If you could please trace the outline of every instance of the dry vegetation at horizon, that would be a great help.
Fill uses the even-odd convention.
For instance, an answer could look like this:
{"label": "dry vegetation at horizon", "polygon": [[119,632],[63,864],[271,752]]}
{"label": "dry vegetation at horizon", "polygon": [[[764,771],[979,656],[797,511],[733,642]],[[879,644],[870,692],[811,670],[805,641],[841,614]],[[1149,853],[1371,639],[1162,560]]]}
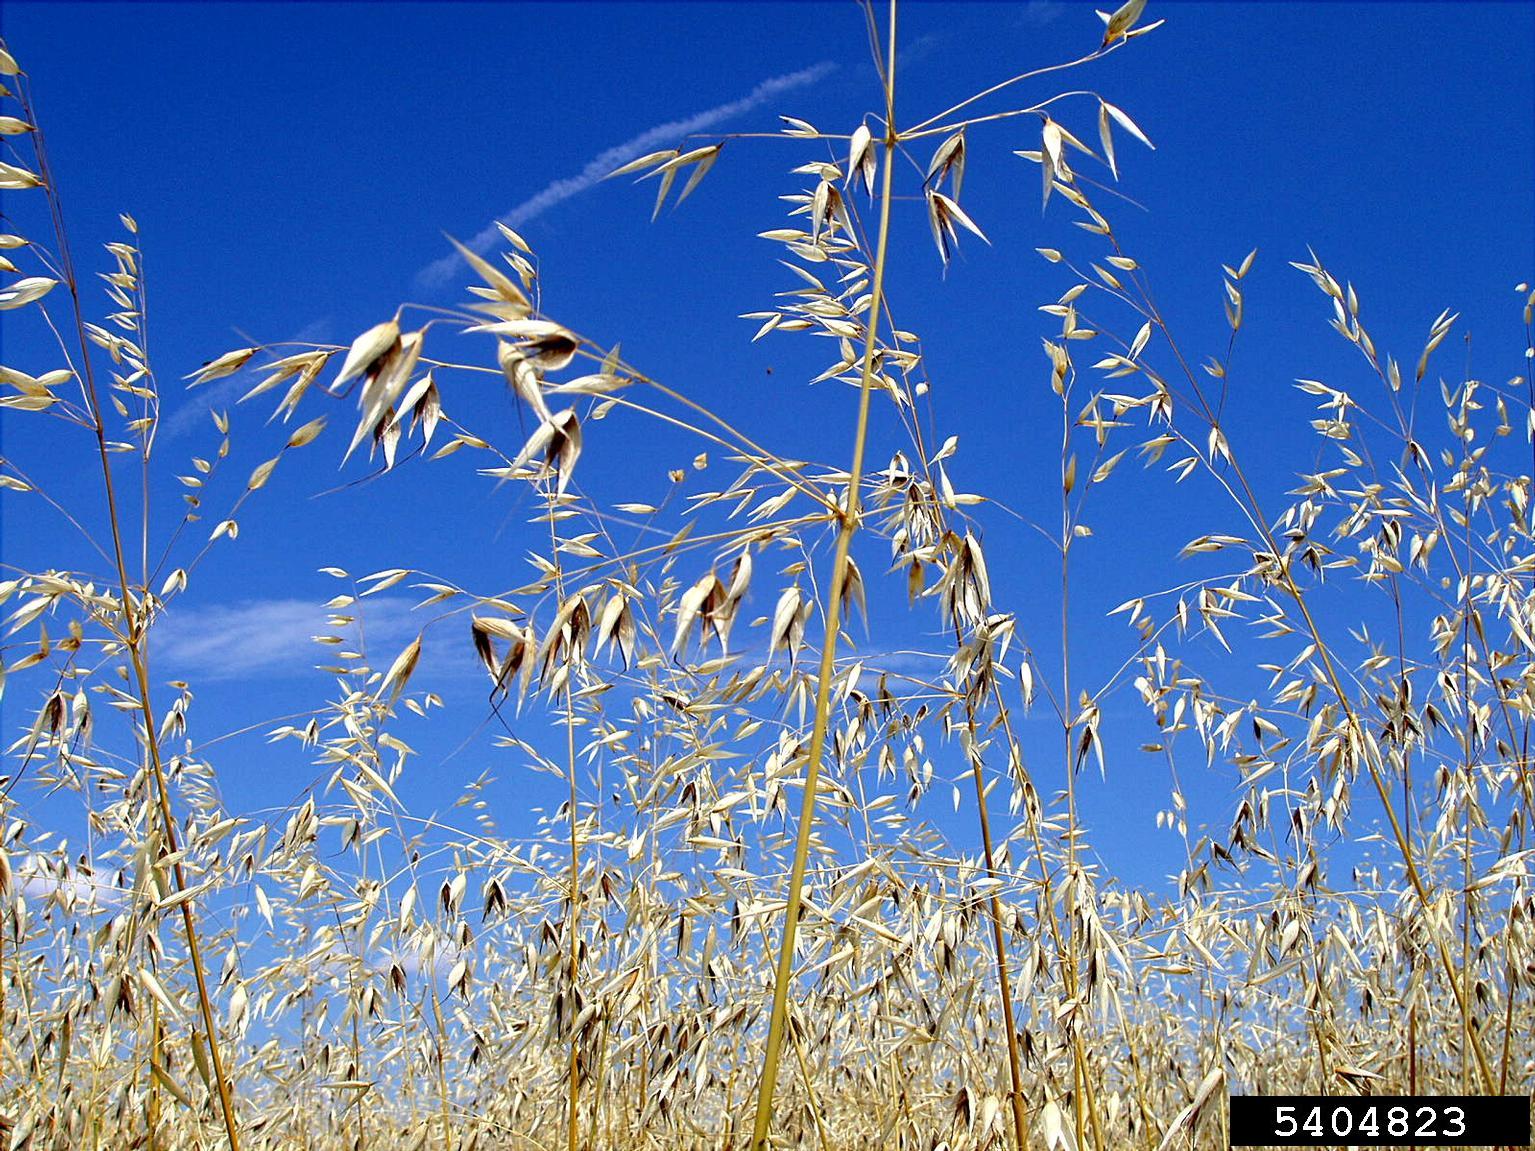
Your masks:
{"label": "dry vegetation at horizon", "polygon": [[[1,238],[7,323],[48,311],[59,359],[0,368],[12,457],[0,461],[7,500],[52,501],[49,469],[94,468],[105,503],[58,526],[102,522],[100,571],[0,571],[6,687],[28,725],[9,738],[0,803],[0,1098],[11,1149],[817,1148],[821,1151],[1225,1147],[1224,1093],[1528,1093],[1535,1084],[1535,910],[1529,863],[1535,687],[1535,396],[1529,381],[1439,380],[1429,365],[1453,314],[1401,362],[1374,346],[1355,293],[1312,258],[1319,320],[1356,348],[1372,382],[1367,395],[1313,383],[1319,464],[1282,500],[1252,487],[1235,444],[1260,437],[1220,422],[1252,256],[1225,269],[1230,342],[1201,364],[1184,350],[1074,165],[1143,137],[1129,113],[1086,94],[980,115],[971,100],[917,122],[897,102],[895,6],[869,17],[882,101],[850,135],[788,120],[783,133],[848,157],[793,168],[789,217],[765,233],[799,274],[755,318],[762,329],[829,336],[824,404],[858,420],[843,458],[783,459],[738,421],[541,312],[537,259],[514,231],[495,260],[461,249],[479,283],[454,311],[407,305],[345,347],[241,348],[207,362],[194,383],[257,371],[245,401],[270,404],[294,427],[280,452],[247,477],[223,474],[232,421],[219,415],[220,448],[187,472],[183,523],[153,537],[123,486],[152,480],[161,393],[148,358],[136,224],[109,245],[104,284],[78,277],[26,75],[4,51],[1,185],[48,233]],[[324,450],[411,470],[465,452],[490,482],[527,485],[539,510],[518,541],[538,568],[524,587],[471,589],[405,568],[337,578],[325,658],[340,688],[309,720],[273,726],[271,754],[312,760],[318,784],[277,819],[225,809],[189,688],[152,656],[156,623],[293,452]],[[1042,248],[1059,330],[1022,369],[1059,425],[1059,487],[1045,508],[1060,562],[1042,590],[988,564],[976,520],[994,499],[953,489],[945,464],[957,448],[931,414],[919,332],[884,276],[893,195],[923,195],[941,258],[981,229],[960,204],[982,122],[1035,118],[1043,195],[1064,199],[1101,250],[1092,263]],[[418,590],[435,643],[473,644],[484,665],[506,771],[541,770],[561,779],[569,800],[524,839],[420,818],[395,797],[409,761],[399,713],[452,724],[416,671],[423,643],[372,653],[355,638],[375,592]],[[1226,764],[1240,789],[1223,836],[1190,837],[1179,802],[1166,815],[1188,852],[1176,892],[1139,891],[1100,873],[1073,783],[1103,757],[1102,702],[1115,690],[1142,702],[1161,733],[1155,754]],[[1134,498],[1136,462],[1210,480],[1229,500],[1185,552],[1228,562],[1122,606],[1127,659],[1109,683],[1072,677],[1073,542],[1087,535],[1093,501]],[[731,482],[677,507],[648,490],[600,507],[581,490],[595,423],[686,428]],[[948,646],[882,667],[879,641],[848,626],[878,597],[927,615]],[[1215,635],[1261,672],[1268,692],[1253,700],[1205,680],[1184,656],[1190,638]],[[719,155],[718,145],[641,156],[622,170],[656,180],[658,206],[691,191]],[[465,427],[451,417],[456,389],[509,386],[532,429]],[[961,770],[977,817],[973,852],[954,847],[922,814]],[[1061,650],[1033,649],[1007,606],[1019,594],[1061,597]],[[24,423],[51,418],[79,429],[77,459],[26,461]],[[1110,18],[1096,60],[1155,30],[1133,1]],[[41,823],[32,805],[56,791],[79,803],[84,840]],[[1057,763],[1026,755],[1018,729],[1030,709],[1056,724]],[[484,363],[436,360],[437,334],[479,331]],[[1364,595],[1397,627],[1377,641],[1334,598]],[[1334,855],[1366,818],[1384,829],[1360,861]],[[874,408],[891,412],[905,442],[874,442]],[[361,411],[336,445],[343,396]],[[1033,72],[986,91],[989,108]]]}

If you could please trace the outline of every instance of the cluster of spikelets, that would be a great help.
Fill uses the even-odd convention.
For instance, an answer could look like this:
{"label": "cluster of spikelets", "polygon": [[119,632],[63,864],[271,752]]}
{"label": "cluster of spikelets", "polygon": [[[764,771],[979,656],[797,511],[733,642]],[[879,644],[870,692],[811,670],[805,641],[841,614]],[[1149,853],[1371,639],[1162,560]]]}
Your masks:
{"label": "cluster of spikelets", "polygon": [[[6,569],[2,664],[30,719],[8,749],[0,801],[0,1123],[8,1149],[781,1147],[943,1149],[1225,1146],[1223,1093],[1526,1093],[1535,1081],[1535,910],[1529,881],[1535,608],[1531,383],[1429,382],[1430,357],[1455,320],[1441,315],[1410,379],[1363,327],[1358,297],[1315,259],[1298,265],[1329,300],[1331,326],[1362,354],[1368,395],[1312,381],[1320,460],[1281,506],[1243,471],[1239,446],[1262,432],[1221,423],[1252,257],[1226,270],[1227,350],[1192,370],[1130,257],[1065,157],[1069,148],[1117,173],[1113,127],[1146,139],[1123,111],[1099,100],[1097,152],[1039,105],[965,119],[966,103],[905,129],[877,115],[840,137],[787,117],[785,136],[845,147],[848,161],[798,166],[789,223],[766,232],[798,279],[753,319],[758,331],[820,334],[837,353],[821,376],[857,390],[857,432],[846,461],[789,459],[652,373],[541,313],[535,254],[508,228],[504,268],[463,247],[476,300],[406,332],[408,305],[343,348],[241,348],[208,362],[193,383],[258,372],[246,399],[286,385],[277,416],[313,412],[205,524],[230,451],[230,419],[217,413],[218,448],[182,476],[183,517],[168,541],[129,521],[134,470],[149,485],[161,403],[147,348],[136,225],[111,245],[103,323],[77,278],[24,74],[4,51],[1,187],[47,200],[52,240],[2,236],[0,308],[51,320],[59,361],[0,371],[8,422],[56,419],[104,483],[99,571]],[[528,583],[480,590],[406,567],[337,580],[321,651],[336,694],[310,715],[268,728],[273,765],[315,765],[317,780],[279,811],[228,811],[216,785],[217,742],[173,668],[150,667],[155,628],[287,453],[308,448],[352,391],[359,411],[347,445],[405,473],[468,450],[533,509]],[[983,541],[1009,494],[959,491],[960,447],[922,397],[943,392],[884,275],[895,159],[936,138],[922,187],[940,257],[979,226],[959,204],[971,133],[1018,115],[1038,122],[1044,190],[1072,204],[1095,252],[1039,249],[1071,282],[1042,312],[1060,323],[1037,365],[1037,400],[1059,414],[1059,476],[1049,578],[988,566]],[[1188,544],[1178,583],[1126,602],[1123,663],[1101,683],[1071,678],[1073,551],[1125,455],[1169,463],[1155,500],[1204,484],[1198,513],[1221,518]],[[1180,836],[1186,861],[1172,891],[1133,889],[1102,871],[1076,807],[1079,773],[1144,734],[1173,777],[1171,805],[1154,818]],[[610,498],[594,456],[655,419],[694,436],[729,482],[683,499]],[[411,764],[410,725],[427,721],[497,731],[487,766],[448,815],[412,813],[397,794]],[[423,650],[469,649],[486,672],[485,714],[454,720],[423,681]],[[532,429],[502,448],[501,428],[471,430],[444,410],[486,370],[503,375]],[[358,627],[383,591],[418,590],[423,630],[400,651],[369,652]],[[560,780],[566,802],[502,832],[490,780],[529,771]],[[1191,834],[1179,763],[1226,771],[1234,798],[1210,832]],[[622,169],[660,178],[659,207],[685,169],[685,197],[720,156],[717,145],[644,156]],[[5,496],[78,524],[28,460],[0,459]],[[1063,597],[1058,654],[1030,642],[1020,608],[1041,595]],[[484,337],[484,365],[428,358],[432,326]],[[1134,1],[1110,15],[1095,60],[1150,30]],[[1106,732],[1103,705],[1114,694],[1145,705],[1134,734]],[[895,9],[880,66],[887,112],[894,105]],[[971,831],[935,812],[947,790],[974,814]],[[1439,395],[1448,437],[1410,417]],[[906,648],[904,616],[920,618],[932,648]],[[1055,732],[1047,745],[1022,730],[1029,712]],[[841,422],[850,392],[824,400]]]}

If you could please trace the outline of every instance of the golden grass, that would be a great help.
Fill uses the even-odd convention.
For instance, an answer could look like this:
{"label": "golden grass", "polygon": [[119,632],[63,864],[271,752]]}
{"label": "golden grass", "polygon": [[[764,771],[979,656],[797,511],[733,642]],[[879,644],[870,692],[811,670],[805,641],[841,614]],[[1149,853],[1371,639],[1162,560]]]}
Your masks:
{"label": "golden grass", "polygon": [[[7,423],[59,419],[81,438],[78,459],[0,460],[7,500],[36,500],[101,554],[101,571],[5,570],[3,669],[31,717],[7,751],[0,826],[0,1071],[8,1148],[739,1148],[1163,1148],[1225,1146],[1223,1092],[1523,1094],[1535,1085],[1535,948],[1529,866],[1535,607],[1531,381],[1435,380],[1430,360],[1456,319],[1440,315],[1412,372],[1373,344],[1356,293],[1313,258],[1297,265],[1324,295],[1328,323],[1362,356],[1359,389],[1302,381],[1318,404],[1316,460],[1283,497],[1252,481],[1241,450],[1262,450],[1264,429],[1223,423],[1253,256],[1225,270],[1226,347],[1196,367],[1073,164],[1090,154],[1116,176],[1115,134],[1146,140],[1129,115],[1089,94],[1006,108],[1017,84],[1119,52],[1153,28],[1134,1],[1112,15],[1099,51],[1010,79],[904,129],[897,117],[896,10],[868,13],[882,108],[843,136],[790,120],[783,135],[808,142],[788,221],[766,233],[797,272],[757,330],[828,336],[826,418],[856,423],[849,463],[794,460],[759,441],[746,417],[717,411],[541,311],[537,257],[509,228],[501,262],[459,248],[479,282],[462,308],[403,307],[344,348],[238,348],[203,365],[193,383],[258,371],[248,396],[305,419],[245,481],[224,482],[231,421],[218,414],[219,448],[186,469],[184,519],[167,534],[150,521],[161,399],[147,344],[136,224],[108,246],[107,316],[81,293],[27,78],[6,52],[3,188],[36,199],[41,239],[9,239],[0,306],[57,336],[58,362],[2,369]],[[531,580],[476,590],[412,568],[336,577],[325,655],[336,698],[270,728],[273,762],[313,761],[317,782],[280,814],[227,811],[218,794],[213,733],[192,734],[191,690],[152,657],[156,627],[212,549],[237,540],[240,508],[279,483],[284,456],[315,444],[353,392],[359,408],[347,448],[404,474],[467,451],[482,475],[532,492]],[[923,194],[940,259],[982,228],[961,205],[962,177],[990,123],[1037,121],[1043,197],[1067,202],[1096,251],[1038,249],[1065,290],[1041,309],[1061,325],[1039,360],[1005,365],[1059,410],[1059,487],[1037,507],[1016,509],[999,469],[995,493],[961,492],[920,341],[885,270],[896,197]],[[561,779],[565,804],[510,836],[473,782],[449,817],[410,812],[395,791],[413,765],[404,730],[442,704],[419,673],[426,649],[470,644],[486,670],[489,723],[499,766]],[[1200,484],[1200,534],[1178,576],[1109,613],[1128,624],[1118,671],[1085,684],[1075,550],[1106,500],[1167,507]],[[1186,860],[1174,891],[1139,889],[1102,872],[1078,809],[1077,774],[1148,732],[1174,783],[1158,822],[1181,836]],[[703,493],[593,495],[583,478],[644,445],[655,421],[693,436],[721,484]],[[1043,519],[1058,570],[1001,571],[986,562],[985,523],[1007,512]],[[456,392],[504,378],[533,430],[518,444],[450,417]],[[425,626],[401,651],[362,643],[369,597],[402,586],[420,593]],[[1233,791],[1222,832],[1191,836],[1180,762],[1224,770]],[[685,198],[721,153],[685,144],[624,166]],[[976,802],[975,848],[950,843],[928,815],[968,776]],[[73,510],[49,493],[52,474],[89,463],[103,478],[100,507]],[[1054,657],[1025,635],[1016,605],[1055,596],[1062,624]],[[935,624],[931,651],[890,650],[902,604]],[[1022,723],[1035,707],[1059,724],[1058,754],[1024,743]],[[1145,724],[1108,733],[1103,704],[1116,695],[1144,703]],[[446,361],[438,333],[480,332],[481,362]],[[84,840],[51,826],[61,791],[79,808]],[[1096,117],[1097,149],[1070,126],[1078,104]],[[118,477],[131,467],[144,493],[136,511]],[[1172,475],[1126,476],[1136,458]],[[832,140],[844,165],[812,159]]]}

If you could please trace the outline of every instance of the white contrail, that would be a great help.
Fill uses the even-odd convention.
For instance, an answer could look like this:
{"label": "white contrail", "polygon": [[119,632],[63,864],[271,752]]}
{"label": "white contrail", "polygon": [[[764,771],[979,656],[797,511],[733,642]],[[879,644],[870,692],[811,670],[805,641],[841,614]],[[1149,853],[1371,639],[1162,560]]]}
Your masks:
{"label": "white contrail", "polygon": [[[609,148],[592,158],[578,174],[554,181],[501,216],[499,221],[516,229],[556,205],[595,185],[624,163],[647,152],[676,142],[680,137],[706,129],[755,108],[779,94],[817,82],[835,69],[835,63],[825,62],[761,82],[746,96],[684,118],[655,126],[625,142]],[[442,286],[457,270],[463,259],[453,252],[423,268],[416,277],[422,287]],[[466,245],[478,254],[485,254],[501,237],[494,223],[475,235]]]}

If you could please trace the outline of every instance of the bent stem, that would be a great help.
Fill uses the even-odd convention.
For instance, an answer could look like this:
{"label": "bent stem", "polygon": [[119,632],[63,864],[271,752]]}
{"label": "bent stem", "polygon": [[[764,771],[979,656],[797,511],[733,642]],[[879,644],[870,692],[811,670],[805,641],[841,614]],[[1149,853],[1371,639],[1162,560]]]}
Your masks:
{"label": "bent stem", "polygon": [[893,169],[898,140],[893,115],[896,20],[895,0],[890,0],[888,64],[885,87],[886,116],[879,227],[871,295],[868,307],[857,422],[845,506],[839,514],[840,523],[826,603],[826,627],[819,665],[813,726],[807,761],[803,799],[786,902],[784,924],[775,976],[773,1001],[756,1106],[751,1151],[767,1151],[786,1019],[788,989],[793,973],[793,959],[819,779],[830,715],[830,695],[840,623],[840,605],[847,574],[851,541],[858,525],[860,497],[888,243]]}
{"label": "bent stem", "polygon": [[[144,730],[144,744],[164,838],[163,851],[174,859],[172,871],[177,894],[187,890],[154,714],[145,651],[148,612],[140,616],[131,591],[105,424],[85,330],[78,286],[63,217],[62,206],[52,176],[41,131],[35,131],[34,146],[58,245],[61,272],[70,296],[76,334],[80,351],[80,374],[84,387],[104,485],[104,496],[112,543],[112,556],[119,582],[124,630],[123,642],[131,663]],[[234,1111],[233,1095],[222,1057],[191,899],[184,899],[179,907],[198,996],[198,1002],[230,1151],[239,1151],[240,1145]],[[18,84],[19,96],[29,121],[38,123],[26,84]]]}

